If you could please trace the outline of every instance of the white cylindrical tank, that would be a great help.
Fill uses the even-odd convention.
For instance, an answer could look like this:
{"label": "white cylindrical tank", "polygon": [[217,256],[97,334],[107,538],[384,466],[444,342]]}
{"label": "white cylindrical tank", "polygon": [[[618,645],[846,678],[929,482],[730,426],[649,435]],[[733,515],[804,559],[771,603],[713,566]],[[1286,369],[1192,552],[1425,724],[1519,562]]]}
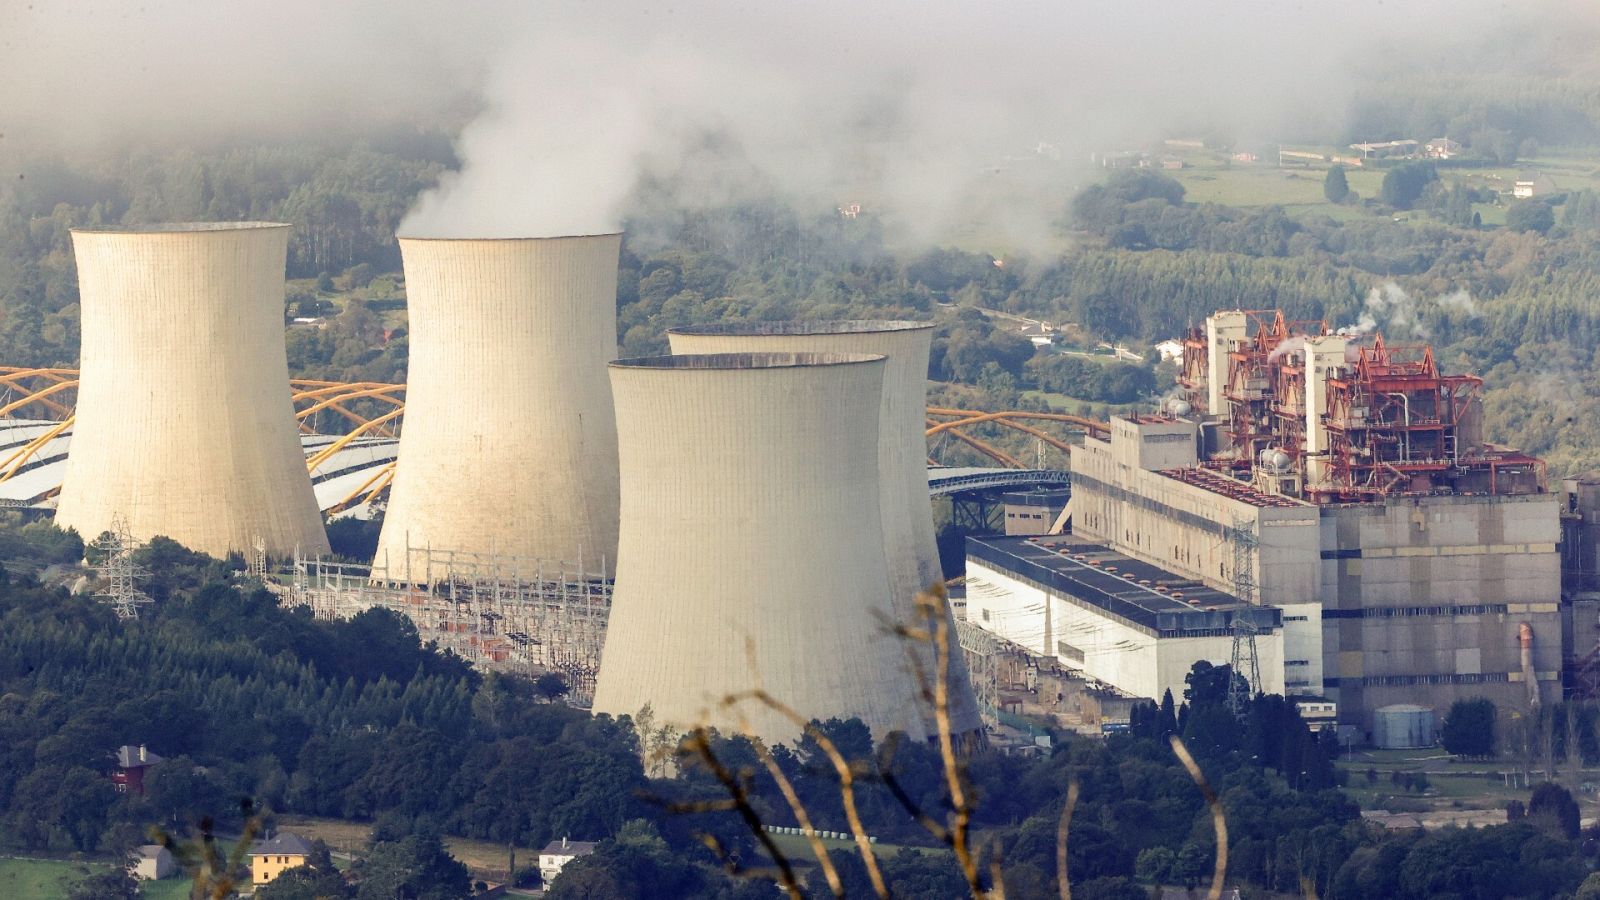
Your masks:
{"label": "white cylindrical tank", "polygon": [[1408,749],[1432,746],[1434,742],[1434,712],[1431,708],[1410,704],[1394,704],[1379,708],[1374,713],[1373,739],[1375,746],[1381,749]]}
{"label": "white cylindrical tank", "polygon": [[327,553],[328,543],[307,471],[290,396],[283,330],[284,286],[288,224],[243,222],[172,224],[125,230],[75,230],[72,235],[79,277],[82,329],[81,370],[75,424],[55,521],[91,540],[121,518],[135,539],[163,535],[210,555],[252,550],[258,539],[272,555]]}
{"label": "white cylindrical tank", "polygon": [[751,732],[771,742],[793,741],[801,728],[752,700],[731,711],[719,703],[725,696],[762,688],[807,718],[859,717],[879,740],[892,729],[915,734],[921,723],[901,641],[889,632],[888,570],[880,534],[878,426],[884,364],[882,356],[778,353],[669,356],[617,361],[610,367],[617,414],[622,483],[622,529],[610,618],[594,701],[594,711],[631,716],[649,703],[659,720],[681,729],[705,723],[726,732],[741,731],[741,711]]}
{"label": "white cylindrical tank", "polygon": [[[800,321],[714,324],[668,330],[673,353],[784,352],[865,353],[886,356],[878,455],[884,544],[890,572],[891,605],[896,622],[923,626],[914,605],[917,593],[943,581],[929,497],[925,430],[927,369],[934,326],[930,323],[903,321]],[[952,728],[958,734],[981,730],[982,723],[965,662],[956,639],[954,620],[947,606],[946,618],[950,640],[950,704]],[[936,673],[932,645],[921,646],[923,670],[931,677]],[[928,734],[936,733],[930,707],[927,723]]]}
{"label": "white cylindrical tank", "polygon": [[618,492],[616,436],[606,365],[616,354],[616,286],[621,234],[523,239],[400,239],[409,307],[410,353],[405,417],[396,470],[375,563],[395,581],[424,580],[423,549],[561,562],[582,561],[586,571],[609,569],[616,549]]}

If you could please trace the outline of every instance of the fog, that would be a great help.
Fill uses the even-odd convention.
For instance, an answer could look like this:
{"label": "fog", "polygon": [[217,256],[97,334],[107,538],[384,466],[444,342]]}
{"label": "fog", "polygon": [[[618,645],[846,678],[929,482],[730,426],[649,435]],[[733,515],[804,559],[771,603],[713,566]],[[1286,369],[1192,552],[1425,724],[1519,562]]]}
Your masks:
{"label": "fog", "polygon": [[324,131],[398,122],[445,127],[456,133],[461,169],[420,199],[401,229],[411,234],[505,236],[598,232],[618,227],[642,178],[652,178],[685,207],[773,193],[809,210],[855,201],[911,233],[933,231],[994,206],[1018,233],[1049,227],[1093,152],[1141,146],[1165,136],[1219,134],[1261,142],[1336,134],[1362,72],[1423,49],[1482,43],[1515,18],[1538,17],[1542,3],[1353,0],[1339,5],[1241,0],[1148,4],[913,2],[768,4],[743,2],[585,3],[251,0],[152,0],[140,5],[104,0],[56,4],[0,1],[0,141],[34,151],[134,147],[231,138],[283,140]]}

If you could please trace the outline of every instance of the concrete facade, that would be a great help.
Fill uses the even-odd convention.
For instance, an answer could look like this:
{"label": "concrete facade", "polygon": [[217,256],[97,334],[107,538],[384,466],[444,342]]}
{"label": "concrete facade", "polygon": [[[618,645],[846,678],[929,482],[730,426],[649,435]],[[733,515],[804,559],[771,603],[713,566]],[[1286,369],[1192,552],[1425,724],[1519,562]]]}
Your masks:
{"label": "concrete facade", "polygon": [[892,730],[920,734],[924,720],[904,643],[887,630],[894,614],[880,512],[879,427],[884,365],[882,356],[778,353],[668,356],[612,363],[622,481],[622,528],[612,605],[593,709],[615,715],[636,715],[648,702],[659,720],[679,729],[708,724],[726,732],[748,732],[774,743],[794,741],[801,726],[752,699],[728,708],[723,698],[762,688],[806,718],[859,717],[879,740]]}
{"label": "concrete facade", "polygon": [[1396,497],[1384,503],[1323,506],[1321,559],[1327,695],[1352,715],[1395,704],[1422,704],[1444,714],[1454,700],[1487,696],[1502,713],[1527,710],[1528,686],[1520,664],[1519,627],[1526,621],[1534,631],[1533,663],[1543,702],[1559,701],[1562,648],[1558,498],[1550,493],[1529,495]]}
{"label": "concrete facade", "polygon": [[616,355],[615,303],[620,234],[530,239],[401,239],[411,330],[406,410],[396,472],[375,563],[393,580],[404,581],[420,550],[452,551],[582,563],[589,570],[610,569],[616,554],[618,493],[615,429],[606,363]]}
{"label": "concrete facade", "polygon": [[120,517],[134,537],[143,541],[160,534],[213,556],[251,551],[258,539],[272,556],[327,553],[328,544],[301,448],[289,389],[282,320],[288,225],[272,223],[194,223],[125,231],[73,231],[82,317],[82,349],[73,448],[66,465],[55,522],[91,541]]}
{"label": "concrete facade", "polygon": [[1287,498],[1271,497],[1270,502],[1240,483],[1237,496],[1225,496],[1216,490],[1141,466],[1140,459],[1160,463],[1165,470],[1182,468],[1171,464],[1182,445],[1168,444],[1170,456],[1158,455],[1140,445],[1146,432],[1159,436],[1195,431],[1195,424],[1178,419],[1176,423],[1133,428],[1124,420],[1113,420],[1113,432],[1109,441],[1090,437],[1070,452],[1073,487],[1073,532],[1223,591],[1233,591],[1235,554],[1230,531],[1244,529],[1256,544],[1248,555],[1258,603],[1281,606],[1312,602],[1319,598],[1319,574],[1314,561],[1320,548],[1319,516],[1316,506]]}
{"label": "concrete facade", "polygon": [[[890,572],[891,606],[896,621],[921,627],[915,604],[917,594],[943,581],[928,489],[925,412],[928,362],[934,325],[928,323],[897,321],[837,321],[829,322],[767,322],[701,326],[668,330],[672,353],[805,352],[874,354],[886,356],[878,454],[884,546]],[[958,732],[976,731],[983,726],[962,655],[951,657],[951,726]],[[931,645],[923,645],[924,672],[933,673],[934,657]],[[937,733],[935,724],[929,720],[929,734]],[[954,635],[954,619],[948,619],[950,634]]]}
{"label": "concrete facade", "polygon": [[1545,703],[1558,699],[1562,649],[1558,497],[1552,494],[1397,496],[1383,502],[1317,505],[1260,491],[1217,473],[1168,465],[1170,456],[1153,456],[1148,436],[1181,432],[1186,423],[1160,425],[1116,419],[1110,440],[1088,439],[1072,452],[1074,533],[1229,593],[1235,590],[1232,526],[1253,533],[1255,544],[1243,554],[1254,578],[1255,601],[1283,610],[1284,683],[1292,693],[1324,695],[1338,703],[1340,721],[1371,733],[1375,708],[1400,703],[1422,704],[1444,713],[1455,699],[1487,696],[1503,713],[1527,709],[1529,683],[1520,664],[1519,628],[1524,621],[1532,627],[1534,680]]}

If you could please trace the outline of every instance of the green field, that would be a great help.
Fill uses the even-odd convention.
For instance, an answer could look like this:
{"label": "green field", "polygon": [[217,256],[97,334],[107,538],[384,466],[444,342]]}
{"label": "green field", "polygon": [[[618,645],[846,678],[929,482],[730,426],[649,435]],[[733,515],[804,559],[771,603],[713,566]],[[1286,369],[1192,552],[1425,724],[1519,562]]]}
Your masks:
{"label": "green field", "polygon": [[[1328,165],[1278,167],[1267,157],[1256,163],[1233,162],[1220,152],[1193,150],[1173,154],[1184,161],[1184,169],[1162,171],[1184,185],[1188,201],[1242,207],[1281,205],[1293,216],[1324,215],[1343,221],[1371,217],[1373,213],[1358,204],[1328,204],[1321,191]],[[1592,152],[1552,150],[1510,166],[1487,168],[1439,168],[1439,177],[1446,182],[1459,180],[1470,186],[1508,194],[1514,182],[1535,171],[1550,178],[1557,192],[1600,188],[1600,160]],[[1362,199],[1377,197],[1386,170],[1375,168],[1346,168],[1346,178],[1351,189]],[[1506,208],[1505,204],[1476,204],[1474,208],[1485,225],[1504,225]]]}
{"label": "green field", "polygon": [[[65,900],[72,884],[87,876],[109,870],[106,863],[0,858],[0,896],[10,900]],[[180,876],[153,883],[145,882],[143,895],[150,900],[181,900],[188,896],[189,883]]]}

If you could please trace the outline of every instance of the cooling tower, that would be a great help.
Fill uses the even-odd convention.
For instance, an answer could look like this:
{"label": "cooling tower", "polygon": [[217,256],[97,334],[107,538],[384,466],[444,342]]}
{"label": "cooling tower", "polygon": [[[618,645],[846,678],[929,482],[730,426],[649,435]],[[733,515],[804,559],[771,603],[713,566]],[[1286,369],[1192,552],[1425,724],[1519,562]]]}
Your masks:
{"label": "cooling tower", "polygon": [[[925,429],[926,380],[933,324],[897,321],[835,321],[827,322],[765,322],[696,326],[668,331],[673,353],[784,352],[868,353],[886,356],[885,381],[880,413],[880,443],[878,452],[884,544],[890,572],[891,605],[896,622],[922,624],[915,607],[916,594],[943,580],[934,531],[928,487]],[[953,729],[958,733],[980,730],[982,725],[962,653],[957,649],[951,654],[950,703]],[[922,666],[931,678],[935,674],[933,648],[925,645]],[[954,623],[947,613],[952,648],[956,648]],[[926,724],[930,735],[936,732],[931,716]]]}
{"label": "cooling tower", "polygon": [[194,549],[221,557],[231,550],[250,551],[259,538],[269,554],[327,553],[328,545],[299,442],[288,382],[283,329],[284,285],[288,225],[268,223],[200,223],[156,226],[146,230],[72,232],[79,277],[82,327],[81,374],[73,436],[55,521],[91,540],[120,516],[137,539],[162,534]]}
{"label": "cooling tower", "polygon": [[375,564],[386,568],[391,580],[422,581],[425,549],[583,563],[592,572],[615,559],[618,496],[616,436],[606,364],[616,355],[616,282],[621,240],[620,234],[529,239],[401,239],[411,330],[406,410],[394,480]]}
{"label": "cooling tower", "polygon": [[[726,732],[741,730],[739,715],[719,704],[721,697],[761,687],[808,718],[860,717],[879,740],[890,731],[921,728],[912,679],[905,673],[903,643],[887,631],[889,573],[879,534],[878,422],[884,365],[880,355],[782,354],[673,355],[612,363],[622,478],[622,530],[611,612],[594,702],[596,712],[635,714],[648,702],[659,719],[680,728],[706,723]],[[754,701],[741,704],[751,732],[771,742],[793,741],[801,728]]]}

